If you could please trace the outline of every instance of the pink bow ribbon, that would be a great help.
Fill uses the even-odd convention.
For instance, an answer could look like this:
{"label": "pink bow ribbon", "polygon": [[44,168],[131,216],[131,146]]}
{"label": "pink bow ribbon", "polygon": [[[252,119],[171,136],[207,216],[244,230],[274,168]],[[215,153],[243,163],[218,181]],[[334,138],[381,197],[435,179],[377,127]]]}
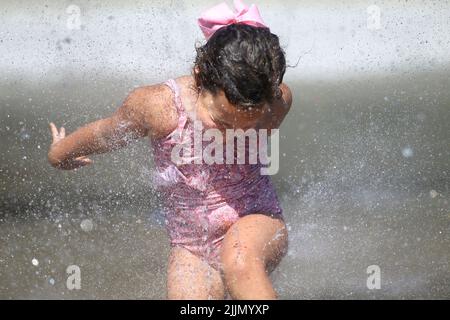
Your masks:
{"label": "pink bow ribbon", "polygon": [[256,5],[253,4],[249,7],[240,0],[234,0],[234,5],[237,12],[233,12],[226,3],[223,2],[203,12],[198,20],[198,23],[207,40],[219,29],[235,23],[240,23],[258,27],[263,27],[268,28],[264,23]]}

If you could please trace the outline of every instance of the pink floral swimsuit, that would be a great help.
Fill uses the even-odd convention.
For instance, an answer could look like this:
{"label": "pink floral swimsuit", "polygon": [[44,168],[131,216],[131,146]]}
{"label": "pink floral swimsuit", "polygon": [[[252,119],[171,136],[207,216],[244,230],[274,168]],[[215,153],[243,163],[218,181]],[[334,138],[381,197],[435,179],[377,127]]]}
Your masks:
{"label": "pink floral swimsuit", "polygon": [[190,163],[177,166],[171,159],[172,148],[177,144],[186,143],[186,138],[193,142],[193,121],[186,115],[180,96],[179,87],[175,80],[171,79],[165,82],[172,90],[174,94],[174,102],[178,111],[178,127],[169,135],[161,139],[151,140],[154,152],[155,169],[154,182],[164,196],[166,208],[166,226],[172,246],[181,246],[207,262],[216,269],[220,270],[220,248],[225,235],[230,226],[243,216],[254,213],[261,213],[276,216],[282,218],[282,211],[269,176],[260,174],[261,164],[204,164],[198,164]]}

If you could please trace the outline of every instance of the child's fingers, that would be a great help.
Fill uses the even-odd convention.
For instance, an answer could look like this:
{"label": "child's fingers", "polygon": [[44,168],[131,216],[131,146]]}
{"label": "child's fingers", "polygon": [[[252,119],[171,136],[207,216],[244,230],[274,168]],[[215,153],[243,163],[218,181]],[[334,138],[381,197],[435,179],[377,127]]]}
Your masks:
{"label": "child's fingers", "polygon": [[81,156],[83,157],[79,157],[75,159],[77,163],[81,165],[85,165],[92,164],[93,162],[93,161],[85,156]]}
{"label": "child's fingers", "polygon": [[52,135],[54,138],[58,135],[58,131],[54,123],[51,122],[50,124],[50,128],[52,133]]}
{"label": "child's fingers", "polygon": [[60,130],[58,130],[54,123],[51,122],[50,125],[51,133],[52,131],[53,141],[54,143],[60,140],[65,137],[65,128],[63,127],[62,126]]}

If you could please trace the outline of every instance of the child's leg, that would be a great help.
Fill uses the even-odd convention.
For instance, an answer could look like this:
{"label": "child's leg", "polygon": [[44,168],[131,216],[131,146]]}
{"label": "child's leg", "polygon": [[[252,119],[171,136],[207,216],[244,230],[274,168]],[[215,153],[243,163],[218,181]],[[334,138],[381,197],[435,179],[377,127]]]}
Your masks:
{"label": "child's leg", "polygon": [[268,270],[275,267],[279,262],[286,251],[287,247],[287,232],[285,224],[282,220],[261,214],[252,214],[243,217],[236,222],[228,231],[223,242],[221,255],[223,266],[225,284],[230,294],[233,299],[276,299],[277,297],[268,274]]}
{"label": "child's leg", "polygon": [[168,299],[172,299],[183,300],[188,299],[193,300],[224,299],[224,287],[220,273],[198,257],[182,247],[173,247],[169,258],[167,286],[168,292]]}

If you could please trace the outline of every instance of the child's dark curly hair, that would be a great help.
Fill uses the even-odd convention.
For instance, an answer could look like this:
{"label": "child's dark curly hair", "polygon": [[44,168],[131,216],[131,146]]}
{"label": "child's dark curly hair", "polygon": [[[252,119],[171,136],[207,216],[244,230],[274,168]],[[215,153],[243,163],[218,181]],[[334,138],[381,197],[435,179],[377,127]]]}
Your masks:
{"label": "child's dark curly hair", "polygon": [[279,38],[267,28],[255,27],[243,24],[232,24],[215,32],[205,45],[196,48],[197,54],[194,67],[199,73],[193,72],[197,88],[209,90],[214,95],[219,90],[223,90],[229,102],[242,109],[261,106],[266,102],[270,103],[275,99],[280,98],[282,93],[279,86],[282,82],[286,69],[285,54],[279,43]]}

